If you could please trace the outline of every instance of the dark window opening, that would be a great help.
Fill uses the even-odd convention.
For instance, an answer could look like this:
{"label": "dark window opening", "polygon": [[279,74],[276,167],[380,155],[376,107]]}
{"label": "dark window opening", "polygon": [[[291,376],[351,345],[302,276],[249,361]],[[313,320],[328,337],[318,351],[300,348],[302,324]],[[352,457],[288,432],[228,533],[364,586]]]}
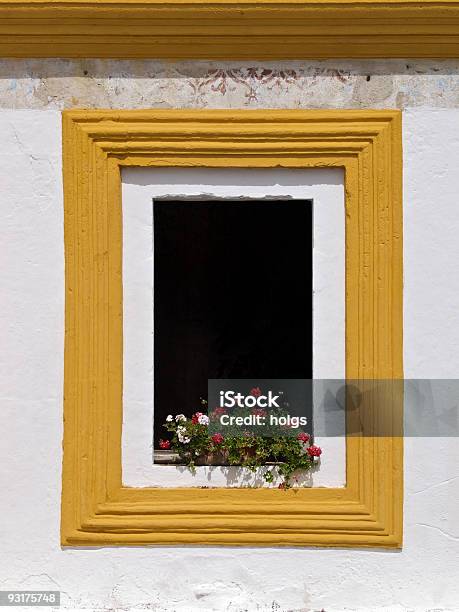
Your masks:
{"label": "dark window opening", "polygon": [[200,201],[168,201],[154,202],[154,393],[155,449],[164,433],[163,424],[168,414],[183,413],[188,416],[200,409],[200,398],[206,398],[208,378],[256,378],[265,379],[312,378],[312,201],[287,200],[233,201],[224,200]]}

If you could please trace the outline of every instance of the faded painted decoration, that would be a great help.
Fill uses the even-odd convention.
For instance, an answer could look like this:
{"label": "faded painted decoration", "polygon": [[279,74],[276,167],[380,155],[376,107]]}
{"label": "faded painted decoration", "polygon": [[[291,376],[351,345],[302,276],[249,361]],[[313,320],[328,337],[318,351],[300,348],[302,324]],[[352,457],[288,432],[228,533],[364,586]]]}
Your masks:
{"label": "faded painted decoration", "polygon": [[351,60],[224,63],[197,61],[168,62],[149,60],[44,60],[0,60],[0,108],[26,108],[55,109],[78,108],[287,108],[459,108],[459,60],[424,60],[420,61],[406,60]]}

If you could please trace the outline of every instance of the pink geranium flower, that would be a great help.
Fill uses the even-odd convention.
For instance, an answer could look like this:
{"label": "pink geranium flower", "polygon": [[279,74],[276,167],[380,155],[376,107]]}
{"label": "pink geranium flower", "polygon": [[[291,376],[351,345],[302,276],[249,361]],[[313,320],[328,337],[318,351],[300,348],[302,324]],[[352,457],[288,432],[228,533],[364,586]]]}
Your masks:
{"label": "pink geranium flower", "polygon": [[313,445],[312,445],[307,449],[307,453],[308,453],[310,457],[320,457],[321,453],[322,455],[322,450],[320,447]]}

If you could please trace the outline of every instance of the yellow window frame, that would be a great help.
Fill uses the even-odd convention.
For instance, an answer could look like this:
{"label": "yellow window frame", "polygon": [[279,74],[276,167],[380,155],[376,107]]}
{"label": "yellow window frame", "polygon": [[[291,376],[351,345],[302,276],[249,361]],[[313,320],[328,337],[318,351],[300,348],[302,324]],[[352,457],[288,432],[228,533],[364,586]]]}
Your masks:
{"label": "yellow window frame", "polygon": [[362,435],[346,436],[346,484],[344,488],[267,489],[131,488],[122,485],[121,463],[123,339],[121,168],[128,166],[171,167],[304,168],[342,167],[345,174],[346,242],[346,375],[348,379],[402,378],[402,163],[401,115],[399,111],[210,111],[193,110],[83,111],[63,112],[63,145],[66,281],[64,449],[61,534],[63,546],[198,544],[221,545],[401,547],[402,543],[403,503],[403,441],[400,435],[400,405],[386,406],[386,422],[393,423],[394,435],[373,436],[368,417]]}

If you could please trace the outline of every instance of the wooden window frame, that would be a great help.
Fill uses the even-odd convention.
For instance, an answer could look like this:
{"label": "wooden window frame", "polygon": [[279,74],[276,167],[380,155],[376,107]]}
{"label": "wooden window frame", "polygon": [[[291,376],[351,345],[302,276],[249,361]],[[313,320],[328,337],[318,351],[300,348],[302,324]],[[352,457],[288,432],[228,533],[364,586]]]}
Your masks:
{"label": "wooden window frame", "polygon": [[60,57],[214,59],[266,60],[312,58],[442,58],[459,57],[459,4],[454,0],[235,0],[167,0],[11,0],[0,0],[0,57]]}
{"label": "wooden window frame", "polygon": [[400,432],[401,407],[389,403],[385,409],[395,435],[373,436],[371,419],[365,418],[363,435],[346,436],[346,484],[345,488],[266,489],[130,488],[122,485],[121,470],[122,399],[122,241],[121,168],[127,166],[169,167],[312,168],[343,167],[345,175],[346,241],[346,375],[348,379],[402,378],[402,172],[401,115],[399,111],[206,111],[170,110],[108,111],[68,111],[63,113],[63,145],[66,277],[66,309],[62,518],[61,527],[62,545],[72,546],[194,544],[223,545],[400,547],[402,543],[403,503],[403,441]]}

